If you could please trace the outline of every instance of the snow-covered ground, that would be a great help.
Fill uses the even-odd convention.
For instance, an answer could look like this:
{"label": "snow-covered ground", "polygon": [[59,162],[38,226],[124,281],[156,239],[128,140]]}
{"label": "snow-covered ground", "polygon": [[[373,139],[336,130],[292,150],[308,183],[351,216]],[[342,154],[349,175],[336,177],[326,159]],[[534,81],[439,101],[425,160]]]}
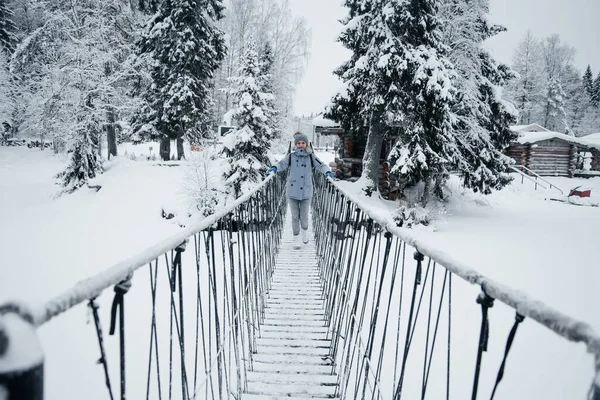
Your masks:
{"label": "snow-covered ground", "polygon": [[[103,185],[100,191],[84,188],[69,196],[54,198],[58,190],[53,178],[64,163],[49,151],[16,147],[0,147],[0,255],[0,303],[12,299],[19,299],[37,305],[69,288],[76,283],[171,235],[180,229],[175,221],[161,218],[162,208],[184,210],[187,196],[183,189],[186,178],[185,167],[168,167],[120,156],[107,164],[107,171],[93,183]],[[535,190],[532,182],[517,180],[507,189],[489,196],[481,196],[465,191],[453,179],[450,184],[451,201],[431,227],[415,230],[415,234],[480,272],[574,317],[588,322],[600,332],[600,314],[597,310],[600,298],[597,288],[600,277],[598,261],[600,257],[600,208],[567,204],[544,199],[561,196],[557,191]],[[588,388],[580,386],[592,377],[592,366],[583,348],[574,346],[570,360],[576,365],[574,374],[580,375],[573,398],[582,398]],[[90,370],[56,371],[47,359],[47,384],[51,399],[56,398],[60,384],[76,378],[91,380],[84,375]],[[40,331],[45,348],[65,345],[58,339],[62,326],[82,323],[79,316],[59,317]],[[548,178],[565,192],[579,184],[591,188],[592,198],[588,203],[597,203],[600,198],[600,178],[582,179]],[[532,379],[542,381],[553,377],[553,350],[548,348],[549,364],[532,373]],[[97,359],[97,350],[95,346],[90,356],[71,354],[80,361]],[[97,388],[102,389],[103,379],[97,366],[93,366],[98,376]],[[556,399],[569,398],[573,393],[565,388]],[[325,163],[333,160],[333,154],[319,154]],[[88,325],[87,330],[93,343],[93,329]],[[54,349],[46,357],[53,357]]]}

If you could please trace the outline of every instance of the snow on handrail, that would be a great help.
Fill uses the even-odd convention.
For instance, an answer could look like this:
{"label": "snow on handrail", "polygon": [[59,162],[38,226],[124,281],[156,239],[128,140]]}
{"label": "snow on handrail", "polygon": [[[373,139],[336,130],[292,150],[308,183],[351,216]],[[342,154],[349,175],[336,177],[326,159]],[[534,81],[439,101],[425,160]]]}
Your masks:
{"label": "snow on handrail", "polygon": [[187,238],[211,226],[238,206],[247,201],[274,177],[270,174],[254,190],[236,199],[229,207],[195,223],[178,233],[107,269],[93,276],[80,281],[67,291],[36,308],[32,312],[35,326],[39,326],[47,322],[52,318],[64,312],[78,304],[98,296],[106,289],[126,279],[136,270],[146,265],[168,251],[173,249],[185,242]]}
{"label": "snow on handrail", "polygon": [[388,231],[447,269],[451,272],[472,284],[478,284],[490,296],[504,303],[514,309],[520,314],[530,318],[545,326],[559,335],[573,342],[582,342],[586,344],[588,352],[595,355],[600,370],[600,336],[589,324],[566,315],[540,301],[534,299],[520,291],[516,290],[487,277],[424,240],[418,238],[407,228],[398,227],[394,221],[374,210],[370,210],[367,204],[356,195],[346,191],[333,179],[327,178],[345,197],[355,204],[372,219]]}

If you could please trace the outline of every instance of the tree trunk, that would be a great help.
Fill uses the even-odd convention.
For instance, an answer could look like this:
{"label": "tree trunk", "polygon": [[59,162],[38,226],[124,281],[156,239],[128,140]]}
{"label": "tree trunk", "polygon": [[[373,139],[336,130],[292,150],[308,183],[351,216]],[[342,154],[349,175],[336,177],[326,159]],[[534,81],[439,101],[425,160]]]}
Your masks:
{"label": "tree trunk", "polygon": [[168,136],[164,135],[160,138],[160,143],[159,152],[160,158],[164,161],[169,161],[170,159],[170,139]]}
{"label": "tree trunk", "polygon": [[180,160],[183,158],[185,158],[184,152],[183,141],[183,135],[180,135],[177,139],[177,159]]}
{"label": "tree trunk", "polygon": [[363,190],[367,196],[371,196],[373,192],[378,191],[379,169],[379,164],[386,126],[382,120],[383,114],[382,110],[377,110],[372,113],[371,123],[365,148],[365,152],[363,158],[363,166],[361,178],[367,181]]}
{"label": "tree trunk", "polygon": [[422,195],[420,201],[421,206],[424,207],[427,205],[429,198],[431,183],[431,178],[426,178],[424,182],[424,186]]}
{"label": "tree trunk", "polygon": [[107,116],[106,114],[107,122],[106,128],[107,136],[107,147],[108,159],[110,160],[111,156],[117,156],[116,130],[115,127],[115,112],[113,107],[109,107],[107,110]]}

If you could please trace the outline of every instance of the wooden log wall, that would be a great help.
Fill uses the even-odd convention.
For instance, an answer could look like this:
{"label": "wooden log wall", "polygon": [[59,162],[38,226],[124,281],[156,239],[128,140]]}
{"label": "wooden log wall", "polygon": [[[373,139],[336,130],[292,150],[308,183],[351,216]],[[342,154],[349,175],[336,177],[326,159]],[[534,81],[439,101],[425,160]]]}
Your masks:
{"label": "wooden log wall", "polygon": [[591,149],[592,157],[591,164],[591,168],[589,168],[593,171],[600,171],[600,150],[596,149]]}
{"label": "wooden log wall", "polygon": [[549,139],[531,144],[512,144],[504,151],[506,155],[514,159],[517,165],[523,165],[542,176],[558,176],[573,177],[576,166],[576,156],[577,150],[575,146],[565,141],[557,139]]}
{"label": "wooden log wall", "polygon": [[574,175],[576,163],[576,150],[574,145],[560,140],[550,139],[551,140],[541,141],[534,144],[530,145],[529,154],[526,165],[531,170],[542,176],[558,176],[571,177]]}
{"label": "wooden log wall", "polygon": [[511,144],[505,151],[506,155],[514,159],[517,165],[526,165],[527,161],[529,157],[529,145],[525,144],[526,145],[516,144]]}

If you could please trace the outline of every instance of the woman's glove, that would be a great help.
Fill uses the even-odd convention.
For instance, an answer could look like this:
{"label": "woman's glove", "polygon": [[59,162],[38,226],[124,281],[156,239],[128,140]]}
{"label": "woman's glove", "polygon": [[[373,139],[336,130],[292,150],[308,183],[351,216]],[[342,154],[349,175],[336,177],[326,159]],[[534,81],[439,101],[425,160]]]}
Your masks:
{"label": "woman's glove", "polygon": [[277,172],[277,167],[273,166],[271,167],[267,170],[267,173],[272,173],[274,176]]}
{"label": "woman's glove", "polygon": [[332,172],[331,171],[327,171],[325,174],[327,178],[335,179],[334,178],[334,176]]}

